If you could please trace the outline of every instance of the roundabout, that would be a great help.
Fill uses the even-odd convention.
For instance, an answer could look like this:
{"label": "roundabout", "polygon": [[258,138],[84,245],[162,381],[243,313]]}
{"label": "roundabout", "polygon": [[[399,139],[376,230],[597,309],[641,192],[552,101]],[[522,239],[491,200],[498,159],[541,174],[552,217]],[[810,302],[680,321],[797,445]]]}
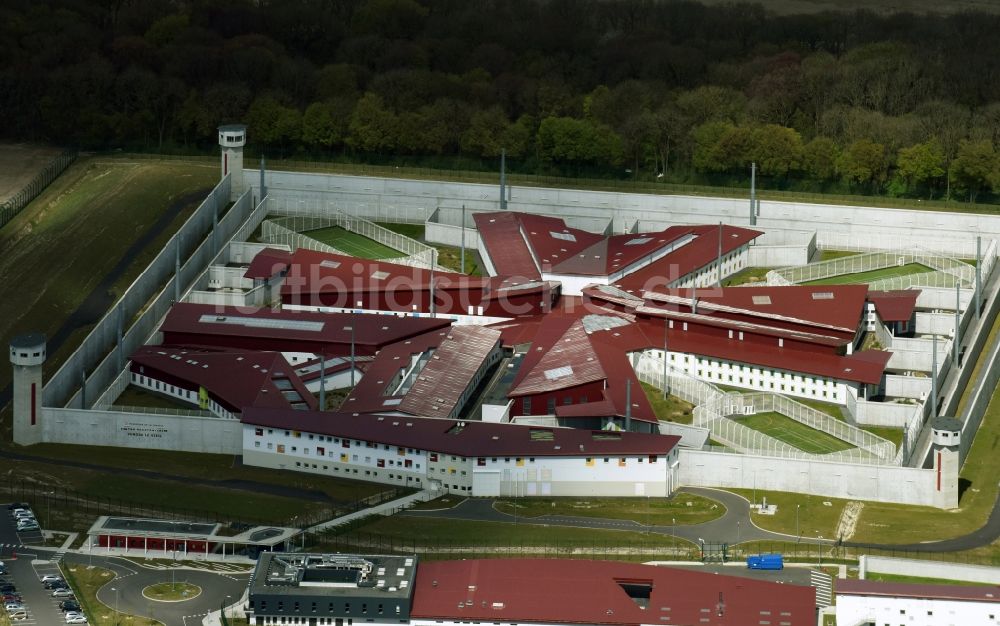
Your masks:
{"label": "roundabout", "polygon": [[147,586],[142,589],[142,596],[150,600],[160,602],[182,602],[191,600],[201,595],[203,589],[196,585],[185,582],[177,582],[175,583],[163,582]]}

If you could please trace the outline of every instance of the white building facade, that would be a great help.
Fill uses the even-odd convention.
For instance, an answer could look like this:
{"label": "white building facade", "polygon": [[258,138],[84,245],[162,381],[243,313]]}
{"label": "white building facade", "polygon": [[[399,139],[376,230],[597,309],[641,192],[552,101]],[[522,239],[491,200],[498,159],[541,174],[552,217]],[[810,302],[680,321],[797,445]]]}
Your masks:
{"label": "white building facade", "polygon": [[[970,599],[949,599],[937,597],[912,597],[902,594],[897,596],[885,595],[864,595],[838,592],[836,604],[837,626],[856,626],[864,624],[875,624],[879,626],[995,626],[1000,623],[1000,591],[994,587],[996,598]],[[924,585],[915,585],[912,587],[924,587]],[[900,588],[905,585],[893,585]]]}
{"label": "white building facade", "polygon": [[[476,497],[525,496],[634,496],[667,497],[675,487],[674,476],[678,461],[678,451],[675,447],[664,454],[602,453],[599,444],[584,453],[568,451],[566,455],[534,454],[528,449],[522,455],[464,456],[455,453],[414,448],[380,442],[249,424],[243,424],[243,462],[248,465],[350,478],[409,488],[424,489]],[[398,422],[403,429],[408,418],[386,416],[378,418]]]}

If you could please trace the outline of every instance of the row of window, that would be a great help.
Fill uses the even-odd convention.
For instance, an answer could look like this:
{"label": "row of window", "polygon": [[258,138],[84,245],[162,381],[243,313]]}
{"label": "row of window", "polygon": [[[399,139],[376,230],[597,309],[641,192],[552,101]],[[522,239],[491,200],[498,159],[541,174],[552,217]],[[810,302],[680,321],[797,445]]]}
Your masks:
{"label": "row of window", "polygon": [[[352,610],[352,602],[346,602],[342,603],[329,601],[326,605],[326,613],[333,613],[338,610],[343,614],[350,614]],[[304,610],[307,603],[299,601],[289,601],[291,612],[300,612]],[[385,615],[385,608],[383,603],[379,603],[373,606],[373,614]],[[320,610],[321,601],[311,601],[308,609],[312,614]],[[369,615],[369,604],[365,602],[360,602],[360,615]],[[284,612],[286,603],[283,599],[275,602],[277,612]],[[258,610],[265,613],[268,609],[268,600],[260,600]],[[395,604],[395,615],[401,614],[401,605]],[[255,610],[255,600],[250,600],[250,609]]]}

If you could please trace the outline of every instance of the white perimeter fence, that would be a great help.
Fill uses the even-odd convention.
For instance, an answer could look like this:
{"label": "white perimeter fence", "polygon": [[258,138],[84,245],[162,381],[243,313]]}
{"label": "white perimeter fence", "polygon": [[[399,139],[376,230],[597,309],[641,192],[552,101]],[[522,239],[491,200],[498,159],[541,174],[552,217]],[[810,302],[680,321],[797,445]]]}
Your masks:
{"label": "white perimeter fence", "polygon": [[321,243],[303,234],[311,230],[333,227],[338,227],[373,240],[392,249],[403,253],[404,257],[385,259],[389,262],[429,269],[436,266],[437,250],[433,247],[399,233],[394,232],[366,219],[350,215],[339,210],[332,209],[319,213],[305,212],[301,210],[285,208],[273,212],[280,217],[266,220],[262,227],[261,239],[271,243],[281,243],[298,248],[305,248],[317,251],[351,255],[351,252],[340,251],[334,247]]}
{"label": "white perimeter fence", "polygon": [[[780,285],[799,284],[843,275],[873,271],[893,267],[902,267],[909,264],[918,264],[931,268],[932,272],[915,273],[920,279],[924,286],[947,287],[954,287],[956,280],[965,286],[973,286],[975,278],[975,267],[956,259],[921,250],[900,250],[884,252],[870,252],[807,265],[783,268],[767,272],[768,285]],[[991,241],[990,250],[995,245],[995,241]],[[932,274],[933,278],[922,274]]]}

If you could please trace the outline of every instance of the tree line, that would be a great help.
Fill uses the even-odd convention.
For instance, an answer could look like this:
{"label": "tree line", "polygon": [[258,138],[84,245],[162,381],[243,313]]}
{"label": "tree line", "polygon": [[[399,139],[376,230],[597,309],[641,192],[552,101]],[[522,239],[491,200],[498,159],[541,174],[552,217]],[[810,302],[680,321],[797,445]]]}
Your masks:
{"label": "tree line", "polygon": [[776,16],[757,3],[708,7],[689,0],[53,0],[44,3],[16,0],[0,6],[0,100],[1,132],[7,139],[44,141],[87,149],[210,151],[218,123],[247,122],[250,143],[275,156],[317,156],[386,162],[403,159],[486,165],[505,150],[515,168],[526,172],[638,177],[700,183],[743,184],[754,161],[768,185],[784,188],[988,200],[1000,194],[1000,17],[980,12],[951,15],[877,14],[868,11]]}

